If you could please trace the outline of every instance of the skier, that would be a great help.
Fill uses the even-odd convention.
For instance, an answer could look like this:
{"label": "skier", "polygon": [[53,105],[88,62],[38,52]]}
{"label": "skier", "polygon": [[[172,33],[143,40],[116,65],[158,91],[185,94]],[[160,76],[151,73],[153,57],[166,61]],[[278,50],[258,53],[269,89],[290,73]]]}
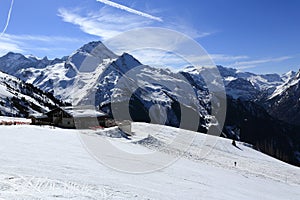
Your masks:
{"label": "skier", "polygon": [[234,139],[232,142],[233,147],[234,146],[236,146],[236,143]]}

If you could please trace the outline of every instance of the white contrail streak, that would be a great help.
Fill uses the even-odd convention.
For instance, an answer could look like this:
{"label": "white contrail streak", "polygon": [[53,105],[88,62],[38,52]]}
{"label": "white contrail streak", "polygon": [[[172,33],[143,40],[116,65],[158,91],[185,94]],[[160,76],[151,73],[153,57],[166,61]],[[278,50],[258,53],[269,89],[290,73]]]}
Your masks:
{"label": "white contrail streak", "polygon": [[97,0],[97,1],[102,3],[119,9],[135,14],[151,19],[162,22],[163,20],[161,18],[153,16],[149,14],[136,10],[120,4],[107,0]]}
{"label": "white contrail streak", "polygon": [[14,2],[14,0],[11,0],[11,3],[7,18],[5,26],[3,30],[0,35],[0,37],[2,37],[4,33],[5,33],[10,21],[11,14]]}

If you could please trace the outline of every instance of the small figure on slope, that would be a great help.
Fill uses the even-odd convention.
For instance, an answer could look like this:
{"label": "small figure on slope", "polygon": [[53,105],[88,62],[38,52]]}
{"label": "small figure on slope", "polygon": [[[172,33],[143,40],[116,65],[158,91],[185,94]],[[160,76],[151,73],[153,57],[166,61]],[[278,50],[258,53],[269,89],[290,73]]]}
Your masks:
{"label": "small figure on slope", "polygon": [[232,145],[236,147],[236,143],[234,139],[232,142]]}

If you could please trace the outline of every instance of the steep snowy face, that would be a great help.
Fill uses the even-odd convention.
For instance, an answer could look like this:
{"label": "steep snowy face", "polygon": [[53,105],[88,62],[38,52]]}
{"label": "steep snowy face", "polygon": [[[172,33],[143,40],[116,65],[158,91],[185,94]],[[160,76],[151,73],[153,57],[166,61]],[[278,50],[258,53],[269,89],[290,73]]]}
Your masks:
{"label": "steep snowy face", "polygon": [[281,77],[284,82],[287,82],[295,77],[297,73],[293,71],[289,71],[289,72],[282,74],[282,76]]}
{"label": "steep snowy face", "polygon": [[267,101],[268,109],[268,110],[271,115],[276,117],[288,123],[293,124],[300,125],[300,116],[299,112],[300,108],[300,70],[299,72],[287,80],[285,84],[282,85],[277,87],[273,94],[271,95]]}
{"label": "steep snowy face", "polygon": [[229,82],[226,86],[226,93],[235,99],[251,100],[256,99],[259,94],[259,90],[258,90],[252,85],[250,81],[240,78],[235,79],[237,80],[233,80]]}
{"label": "steep snowy face", "polygon": [[[124,54],[107,66],[99,78],[97,89],[95,95],[95,104],[100,106],[103,109],[107,109],[111,112],[110,104],[121,104],[128,101],[130,105],[124,105],[131,107],[132,117],[137,120],[161,122],[166,122],[166,124],[178,125],[180,121],[177,114],[174,110],[175,103],[178,107],[180,104],[191,109],[196,113],[201,113],[200,115],[205,116],[209,115],[208,110],[205,106],[201,105],[196,92],[187,79],[180,74],[174,73],[168,70],[164,69],[153,68],[149,66],[143,65],[130,54],[124,53]],[[155,111],[152,108],[162,108]],[[188,92],[187,87],[189,87],[191,92]],[[154,113],[159,112],[160,114]]]}
{"label": "steep snowy face", "polygon": [[118,56],[116,55],[105,46],[102,42],[98,41],[94,42],[91,42],[87,44],[80,48],[76,51],[67,59],[67,63],[72,65],[76,67],[78,71],[85,72],[92,72],[102,63],[108,60],[116,59]]}
{"label": "steep snowy face", "polygon": [[132,56],[129,54],[125,53],[122,55],[117,59],[108,65],[106,69],[102,72],[97,80],[97,90],[95,94],[96,95],[95,104],[99,105],[100,104],[106,104],[110,102],[112,94],[115,90],[117,88],[115,88],[120,78],[125,74],[132,69],[133,69],[142,65],[141,63]]}
{"label": "steep snowy face", "polygon": [[40,69],[32,68],[24,69],[20,71],[23,75],[22,78],[28,80],[25,82],[33,84],[44,91],[53,93],[58,99],[69,100],[67,99],[70,94],[72,85],[77,74],[77,72],[76,68],[72,65],[65,63],[67,62],[61,62],[63,63],[58,63],[53,65],[49,65],[44,68]]}
{"label": "steep snowy face", "polygon": [[300,71],[297,72],[297,73],[293,71],[289,71],[291,72],[286,73],[281,76],[284,81],[284,83],[280,85],[279,85],[274,89],[273,93],[271,93],[268,97],[269,100],[276,98],[274,97],[282,96],[284,92],[298,83],[300,78]]}
{"label": "steep snowy face", "polygon": [[60,106],[65,105],[60,101],[53,97],[52,94],[44,92],[39,89],[35,88],[32,84],[28,84],[12,76],[2,72],[0,72],[0,115],[13,116],[19,116],[26,117],[30,114],[35,113],[40,113],[48,111],[56,107],[56,106]]}

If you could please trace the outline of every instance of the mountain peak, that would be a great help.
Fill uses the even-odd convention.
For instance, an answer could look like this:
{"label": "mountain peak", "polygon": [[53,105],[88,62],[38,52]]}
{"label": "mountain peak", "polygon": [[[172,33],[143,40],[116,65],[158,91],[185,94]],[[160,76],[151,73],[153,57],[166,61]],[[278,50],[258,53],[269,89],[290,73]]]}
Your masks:
{"label": "mountain peak", "polygon": [[68,58],[67,63],[71,63],[79,69],[80,68],[89,71],[93,71],[99,64],[103,63],[106,59],[112,60],[117,58],[119,57],[110,50],[100,41],[94,41],[86,44],[77,50]]}
{"label": "mountain peak", "polygon": [[94,41],[90,42],[84,45],[80,48],[78,49],[84,52],[86,52],[90,53],[98,46],[105,47],[103,43],[100,41]]}
{"label": "mountain peak", "polygon": [[16,60],[21,59],[21,58],[24,59],[25,58],[26,60],[26,57],[20,53],[8,52],[7,54],[2,57],[4,58]]}
{"label": "mountain peak", "polygon": [[135,57],[128,53],[124,52],[119,58],[125,59],[128,60],[133,60],[138,63],[141,64],[140,61],[138,61]]}
{"label": "mountain peak", "polygon": [[91,54],[98,57],[112,58],[116,58],[118,56],[115,54],[109,49],[100,41],[93,41],[84,45],[76,51],[75,52],[75,53],[79,53],[78,52]]}

